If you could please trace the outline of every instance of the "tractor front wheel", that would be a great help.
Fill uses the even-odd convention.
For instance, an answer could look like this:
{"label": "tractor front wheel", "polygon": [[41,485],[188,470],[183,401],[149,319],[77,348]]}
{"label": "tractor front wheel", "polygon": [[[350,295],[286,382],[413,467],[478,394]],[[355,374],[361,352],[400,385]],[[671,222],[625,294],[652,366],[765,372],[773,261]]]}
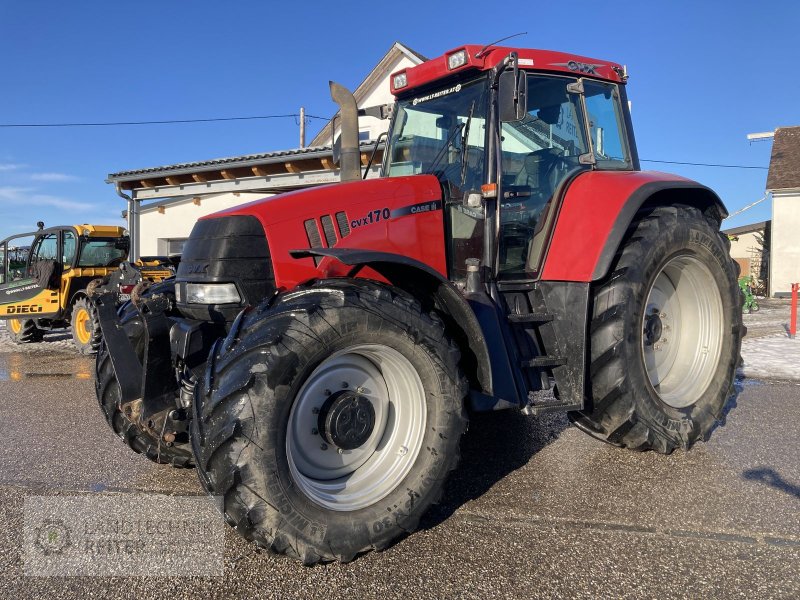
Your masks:
{"label": "tractor front wheel", "polygon": [[35,320],[29,319],[8,319],[8,329],[12,341],[18,344],[34,342],[40,342],[43,338],[43,331],[37,327]]}
{"label": "tractor front wheel", "polygon": [[416,528],[423,513],[440,497],[447,474],[456,466],[460,438],[467,424],[462,402],[467,388],[459,369],[459,353],[439,319],[422,311],[419,304],[391,287],[347,280],[320,282],[310,288],[284,296],[267,309],[252,309],[212,352],[205,381],[195,395],[192,437],[200,480],[209,493],[224,497],[224,517],[239,533],[274,552],[286,554],[310,564],[322,561],[349,561],[360,552],[387,547],[392,541]]}
{"label": "tractor front wheel", "polygon": [[690,206],[656,207],[640,214],[630,229],[609,276],[595,288],[590,329],[590,384],[586,411],[570,414],[575,424],[588,433],[612,444],[639,450],[654,450],[667,454],[679,447],[688,449],[699,439],[705,439],[723,416],[727,400],[732,393],[743,331],[736,264],[730,257],[726,239],[719,233],[718,225]]}

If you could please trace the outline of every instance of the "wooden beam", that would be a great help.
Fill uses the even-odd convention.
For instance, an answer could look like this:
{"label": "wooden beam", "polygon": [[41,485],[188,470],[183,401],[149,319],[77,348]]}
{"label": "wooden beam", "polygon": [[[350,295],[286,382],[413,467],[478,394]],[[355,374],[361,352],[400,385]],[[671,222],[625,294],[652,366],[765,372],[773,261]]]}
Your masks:
{"label": "wooden beam", "polygon": [[370,155],[369,153],[360,153],[361,161],[362,166],[366,166],[369,161]]}
{"label": "wooden beam", "polygon": [[263,167],[259,166],[253,166],[251,168],[253,175],[258,176],[263,176],[261,177],[269,176],[269,174],[267,170]]}
{"label": "wooden beam", "polygon": [[165,206],[158,206],[158,210],[157,208],[159,214],[165,214]]}
{"label": "wooden beam", "polygon": [[199,206],[201,205],[201,199],[200,197],[197,197],[193,198],[193,203],[194,205]]}
{"label": "wooden beam", "polygon": [[182,183],[179,177],[169,176],[165,178],[168,184],[173,186],[177,186],[181,184]]}
{"label": "wooden beam", "polygon": [[236,179],[235,175],[232,171],[228,170],[221,170],[220,173],[223,179],[230,180]]}
{"label": "wooden beam", "polygon": [[284,167],[286,168],[287,172],[295,174],[301,172],[301,169],[295,164],[290,162],[286,162],[285,164],[284,162]]}
{"label": "wooden beam", "polygon": [[193,180],[198,183],[203,183],[209,181],[209,180],[206,175],[207,174],[199,173],[194,173],[191,175]]}
{"label": "wooden beam", "polygon": [[152,188],[156,187],[156,183],[154,181],[150,180],[141,180],[140,183],[142,187],[148,188]]}
{"label": "wooden beam", "polygon": [[334,163],[333,162],[332,158],[324,157],[320,159],[323,169],[329,170],[333,170],[336,168]]}

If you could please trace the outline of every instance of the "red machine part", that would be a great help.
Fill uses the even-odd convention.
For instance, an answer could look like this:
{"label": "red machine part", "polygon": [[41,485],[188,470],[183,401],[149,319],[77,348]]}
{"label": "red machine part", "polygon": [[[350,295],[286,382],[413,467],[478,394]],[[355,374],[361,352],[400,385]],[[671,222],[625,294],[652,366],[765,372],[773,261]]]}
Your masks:
{"label": "red machine part", "polygon": [[796,337],[797,321],[798,288],[800,290],[800,283],[793,283],[791,290],[791,303],[790,326],[789,337],[793,339]]}
{"label": "red machine part", "polygon": [[[447,52],[441,56],[412,67],[393,73],[391,80],[391,92],[396,95],[425,85],[454,73],[472,69],[483,71],[493,68],[512,52],[517,52],[520,67],[527,70],[569,73],[573,75],[592,77],[618,83],[623,81],[620,75],[623,71],[622,66],[616,63],[587,57],[554,51],[504,47],[493,47],[486,49],[482,55],[476,58],[476,54],[484,47],[480,45],[464,45]],[[462,50],[466,51],[466,63],[454,69],[448,67],[448,57]],[[395,75],[406,73],[407,84],[401,88],[395,88]]]}
{"label": "red machine part", "polygon": [[[313,258],[296,259],[290,256],[289,251],[310,248],[305,223],[313,218],[323,248],[328,248],[321,219],[327,215],[333,220],[336,242],[330,246],[392,253],[420,261],[447,277],[447,273],[441,188],[436,176],[419,175],[342,183],[282,194],[230,209],[204,218],[240,215],[252,215],[259,219],[266,233],[272,259],[276,284],[279,289],[292,289],[298,284],[315,278],[345,276],[351,268],[327,257],[316,266]],[[344,238],[337,224],[336,214],[341,212],[346,214],[349,232]],[[383,277],[368,269],[364,269],[358,275],[382,281]]]}
{"label": "red machine part", "polygon": [[[545,261],[542,276],[543,280],[588,282],[593,280],[593,272],[600,258],[610,233],[617,224],[617,219],[629,198],[644,185],[659,182],[679,182],[684,185],[692,181],[679,176],[660,172],[642,171],[591,171],[578,176],[570,186],[561,205],[553,235]],[[627,227],[627,222],[621,226]]]}

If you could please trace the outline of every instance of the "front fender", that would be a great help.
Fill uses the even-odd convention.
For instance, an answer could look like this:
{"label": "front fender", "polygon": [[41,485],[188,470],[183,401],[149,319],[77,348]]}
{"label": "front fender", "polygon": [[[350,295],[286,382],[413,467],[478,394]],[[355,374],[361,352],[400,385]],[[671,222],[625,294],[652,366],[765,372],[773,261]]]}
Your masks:
{"label": "front fender", "polygon": [[[338,272],[334,269],[323,269],[327,276],[342,276],[353,277],[360,272],[363,275],[389,283],[412,294],[423,302],[435,298],[443,311],[451,317],[454,325],[461,329],[464,335],[464,340],[475,360],[476,373],[475,377],[483,393],[491,396],[494,392],[491,361],[484,332],[473,310],[458,290],[446,277],[430,266],[410,257],[390,253],[358,249],[338,248],[296,249],[288,253],[294,258],[323,257],[337,261],[349,268],[344,272]],[[369,269],[368,274],[361,270]]]}
{"label": "front fender", "polygon": [[658,204],[672,204],[678,202],[695,206],[704,211],[713,208],[722,219],[728,214],[722,202],[715,192],[696,182],[673,174],[645,171],[626,172],[592,171],[578,176],[567,190],[560,208],[542,272],[542,280],[588,282],[602,279],[607,273],[629,226],[640,208],[647,202]]}

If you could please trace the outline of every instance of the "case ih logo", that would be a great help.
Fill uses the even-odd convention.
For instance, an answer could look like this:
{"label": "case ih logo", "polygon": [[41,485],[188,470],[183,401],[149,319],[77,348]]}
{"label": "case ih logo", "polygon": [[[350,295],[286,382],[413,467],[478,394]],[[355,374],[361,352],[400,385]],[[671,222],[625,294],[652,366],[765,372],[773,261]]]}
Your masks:
{"label": "case ih logo", "polygon": [[597,75],[596,69],[606,65],[600,64],[588,64],[572,60],[565,63],[551,63],[551,66],[556,66],[565,67],[572,71],[582,73],[582,74]]}

